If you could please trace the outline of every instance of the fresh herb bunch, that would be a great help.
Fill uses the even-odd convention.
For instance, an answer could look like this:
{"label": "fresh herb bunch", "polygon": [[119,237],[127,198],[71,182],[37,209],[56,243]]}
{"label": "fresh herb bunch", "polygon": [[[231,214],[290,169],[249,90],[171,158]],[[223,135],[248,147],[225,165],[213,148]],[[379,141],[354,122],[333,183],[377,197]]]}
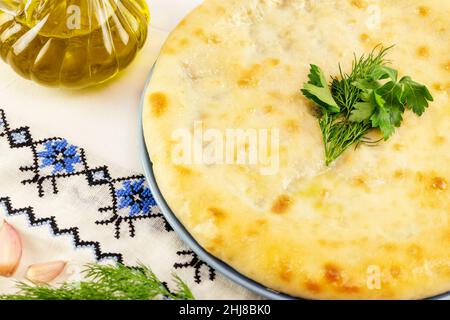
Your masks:
{"label": "fresh herb bunch", "polygon": [[179,278],[175,275],[175,281],[177,285],[177,292],[171,292],[167,287],[165,283],[161,282],[153,272],[148,267],[141,265],[136,268],[131,268],[120,264],[116,265],[107,265],[89,264],[83,272],[86,276],[87,280],[79,283],[65,283],[57,288],[46,285],[31,285],[24,283],[18,283],[19,292],[17,294],[0,296],[0,300],[148,300],[159,298],[178,300],[194,300],[194,296],[186,284]]}
{"label": "fresh herb bunch", "polygon": [[367,138],[367,134],[373,129],[379,129],[383,136],[384,140],[388,140],[395,132],[395,128],[401,126],[406,108],[420,116],[425,112],[433,98],[426,86],[416,82],[406,75],[398,82],[398,71],[388,66],[388,62],[385,58],[386,54],[393,47],[385,48],[378,46],[368,55],[359,58],[355,57],[350,74],[344,73],[340,67],[340,76],[332,79],[329,86],[323,72],[317,65],[311,65],[309,77],[309,82],[304,85],[302,92],[306,98],[310,99],[318,106],[320,111],[319,121],[325,147],[326,165],[330,165],[346,151],[352,145],[362,143],[375,144],[383,140],[375,141]]}

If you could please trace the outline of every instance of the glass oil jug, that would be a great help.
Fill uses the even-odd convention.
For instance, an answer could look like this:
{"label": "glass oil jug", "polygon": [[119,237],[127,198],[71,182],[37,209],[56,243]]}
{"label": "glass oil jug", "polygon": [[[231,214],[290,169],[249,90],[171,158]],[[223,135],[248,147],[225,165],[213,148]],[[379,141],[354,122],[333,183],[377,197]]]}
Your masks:
{"label": "glass oil jug", "polygon": [[146,41],[150,16],[145,0],[0,0],[0,53],[3,59],[21,76],[47,86],[56,87],[81,88],[97,84],[110,79],[131,63]]}

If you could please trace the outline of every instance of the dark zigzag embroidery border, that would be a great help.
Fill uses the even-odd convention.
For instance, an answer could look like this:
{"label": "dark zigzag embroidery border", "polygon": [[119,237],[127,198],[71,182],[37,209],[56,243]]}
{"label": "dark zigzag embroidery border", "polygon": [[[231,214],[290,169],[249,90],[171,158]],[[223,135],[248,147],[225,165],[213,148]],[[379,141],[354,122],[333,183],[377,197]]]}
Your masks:
{"label": "dark zigzag embroidery border", "polygon": [[71,235],[73,238],[74,244],[76,248],[89,248],[93,249],[95,256],[97,261],[101,261],[107,259],[113,259],[120,263],[123,263],[123,256],[118,253],[106,253],[102,252],[100,243],[92,241],[85,241],[80,238],[79,233],[79,229],[75,227],[68,229],[60,229],[57,224],[55,217],[52,217],[37,219],[35,215],[32,207],[28,207],[19,209],[14,209],[12,205],[9,197],[0,197],[0,205],[3,205],[6,210],[6,214],[9,216],[13,216],[26,215],[29,222],[31,226],[36,227],[41,226],[45,224],[49,225],[52,231],[55,236],[67,235]]}
{"label": "dark zigzag embroidery border", "polygon": [[[133,239],[135,236],[135,222],[146,219],[161,219],[165,230],[169,232],[173,231],[169,224],[161,213],[150,210],[135,215],[123,216],[118,213],[120,209],[117,198],[115,185],[119,182],[134,181],[145,181],[144,175],[136,175],[124,178],[112,179],[107,166],[99,167],[93,169],[89,167],[84,148],[72,145],[63,138],[56,137],[35,141],[31,135],[29,127],[20,127],[15,129],[11,129],[5,115],[4,110],[0,109],[0,130],[3,129],[0,133],[0,137],[5,137],[11,149],[29,148],[33,156],[32,165],[28,166],[22,166],[18,169],[23,172],[31,172],[35,175],[20,182],[24,185],[36,183],[39,197],[43,198],[45,194],[43,185],[46,181],[50,181],[53,193],[58,195],[59,191],[57,181],[59,179],[77,176],[84,176],[87,182],[90,187],[103,185],[107,185],[110,192],[112,205],[97,210],[100,212],[111,212],[111,216],[106,219],[96,221],[96,225],[114,225],[114,237],[120,240],[122,223],[128,225],[129,234]],[[39,159],[38,147],[48,144],[54,153],[54,144],[63,143],[64,152],[71,148],[72,156],[79,157],[75,162],[76,168],[71,164],[71,172],[53,172],[50,174],[42,174]],[[104,175],[98,180],[96,180],[95,173],[101,173]],[[145,201],[154,202],[152,196]],[[59,159],[52,159],[56,162],[63,162]],[[17,136],[13,135],[18,135],[21,140],[17,141]],[[61,149],[56,151],[61,153]]]}

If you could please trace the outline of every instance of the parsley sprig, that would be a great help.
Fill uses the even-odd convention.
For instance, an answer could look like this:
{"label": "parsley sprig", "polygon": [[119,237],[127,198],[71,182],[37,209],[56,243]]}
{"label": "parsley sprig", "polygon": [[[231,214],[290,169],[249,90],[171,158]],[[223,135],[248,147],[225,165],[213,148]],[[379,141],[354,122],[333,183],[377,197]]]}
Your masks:
{"label": "parsley sprig", "polygon": [[329,166],[351,146],[359,143],[374,144],[381,142],[368,139],[367,134],[374,129],[379,129],[383,136],[384,140],[388,140],[402,124],[404,112],[408,109],[420,116],[425,112],[433,98],[426,86],[414,81],[408,75],[398,80],[398,71],[388,66],[389,61],[385,60],[386,54],[393,47],[385,48],[378,46],[368,56],[364,55],[359,58],[355,57],[350,74],[344,73],[340,67],[340,76],[332,79],[331,84],[327,83],[324,73],[317,65],[311,65],[308,83],[303,86],[302,93],[319,107],[319,124],[322,132],[325,149],[326,165]]}

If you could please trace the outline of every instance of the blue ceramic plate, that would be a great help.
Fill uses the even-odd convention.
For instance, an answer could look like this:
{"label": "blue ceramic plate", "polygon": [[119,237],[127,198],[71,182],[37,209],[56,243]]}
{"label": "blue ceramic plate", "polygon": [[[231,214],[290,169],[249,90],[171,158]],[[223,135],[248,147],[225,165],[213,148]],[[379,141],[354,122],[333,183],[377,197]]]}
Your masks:
{"label": "blue ceramic plate", "polygon": [[[140,155],[145,175],[150,187],[150,189],[158,205],[168,222],[178,235],[199,257],[202,260],[231,280],[257,294],[268,299],[279,300],[294,300],[298,298],[277,292],[262,285],[246,277],[227,264],[208,253],[193,237],[178,219],[169,207],[159,189],[154,173],[152,163],[147,150],[143,129],[142,120],[142,112],[144,104],[145,92],[148,86],[153,73],[153,67],[144,89],[144,93],[141,100],[138,128]],[[433,300],[450,300],[450,292],[431,298]]]}

